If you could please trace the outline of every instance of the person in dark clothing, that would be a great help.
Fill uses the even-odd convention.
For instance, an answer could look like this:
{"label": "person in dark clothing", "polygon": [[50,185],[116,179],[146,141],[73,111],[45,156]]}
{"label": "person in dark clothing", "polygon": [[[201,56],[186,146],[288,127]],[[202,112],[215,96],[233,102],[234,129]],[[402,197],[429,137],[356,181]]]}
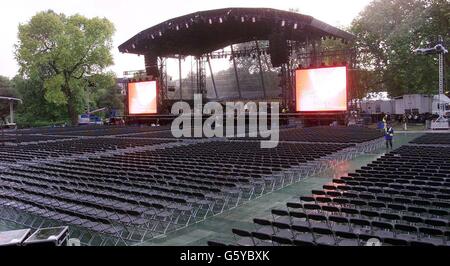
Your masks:
{"label": "person in dark clothing", "polygon": [[391,125],[389,124],[388,124],[385,129],[385,135],[386,145],[386,149],[393,148],[393,141],[394,131]]}

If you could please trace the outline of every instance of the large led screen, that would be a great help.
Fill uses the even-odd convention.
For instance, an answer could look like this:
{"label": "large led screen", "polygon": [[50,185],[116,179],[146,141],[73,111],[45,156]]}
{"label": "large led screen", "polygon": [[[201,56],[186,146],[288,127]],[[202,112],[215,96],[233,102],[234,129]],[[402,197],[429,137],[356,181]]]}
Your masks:
{"label": "large led screen", "polygon": [[340,67],[331,67],[311,69],[302,69],[296,70],[296,111],[299,112],[324,111],[347,111],[347,69],[344,65]]}
{"label": "large led screen", "polygon": [[147,81],[149,82],[144,82],[128,83],[128,102],[129,114],[135,114],[133,115],[144,114],[157,114],[157,81]]}

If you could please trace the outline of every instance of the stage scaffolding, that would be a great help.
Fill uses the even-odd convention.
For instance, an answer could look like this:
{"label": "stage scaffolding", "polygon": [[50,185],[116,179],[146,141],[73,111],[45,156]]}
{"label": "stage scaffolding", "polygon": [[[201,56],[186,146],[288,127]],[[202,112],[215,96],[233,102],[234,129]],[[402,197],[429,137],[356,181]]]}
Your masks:
{"label": "stage scaffolding", "polygon": [[306,43],[300,43],[293,41],[288,41],[289,57],[288,62],[280,67],[272,67],[270,57],[268,41],[256,41],[235,44],[213,52],[204,54],[200,57],[175,55],[168,57],[159,57],[160,77],[159,75],[160,89],[159,97],[161,105],[178,100],[192,100],[194,92],[202,94],[204,99],[217,101],[236,100],[274,100],[294,111],[295,106],[295,70],[299,67],[342,65],[347,64],[349,71],[349,91],[352,91],[352,71],[354,67],[356,54],[354,49],[330,50],[322,49],[320,40]]}

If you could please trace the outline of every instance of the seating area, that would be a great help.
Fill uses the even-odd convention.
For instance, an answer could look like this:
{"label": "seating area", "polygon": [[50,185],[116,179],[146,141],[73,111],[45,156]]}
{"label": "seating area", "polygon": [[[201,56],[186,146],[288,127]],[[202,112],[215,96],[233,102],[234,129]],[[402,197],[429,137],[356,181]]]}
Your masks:
{"label": "seating area", "polygon": [[418,138],[411,142],[411,143],[418,144],[429,144],[446,145],[450,145],[450,133],[441,133],[437,134],[426,134]]}
{"label": "seating area", "polygon": [[[333,128],[322,126],[323,127],[303,128],[283,128],[280,130],[279,139],[281,141],[296,142],[311,142],[340,143],[362,143],[377,139],[383,136],[383,132],[378,130],[354,126],[355,127],[333,127]],[[120,136],[124,138],[173,138],[171,131],[154,131],[150,132],[138,133],[132,136]],[[245,132],[246,136],[230,137],[229,140],[261,140],[266,139],[259,136],[254,138],[248,136],[249,129],[247,125]],[[226,132],[223,132],[224,136],[226,136]]]}
{"label": "seating area", "polygon": [[[79,238],[84,245],[130,245],[142,243],[150,239],[175,231],[286,186],[325,169],[357,154],[363,145],[352,143],[309,143],[281,142],[275,149],[261,149],[259,140],[195,139],[174,139],[169,131],[156,128],[152,133],[151,128],[117,127],[98,128],[93,126],[83,130],[52,128],[47,136],[73,136],[73,139],[48,141],[19,145],[0,146],[2,159],[0,171],[0,216],[5,220],[34,228],[68,225],[71,237]],[[44,136],[42,131],[31,131],[21,136]],[[368,140],[378,135],[377,131],[371,129],[372,135]],[[117,135],[99,137],[104,133]],[[297,129],[298,133],[311,129]],[[330,142],[329,137],[321,142]],[[328,136],[324,133],[316,138]],[[121,135],[127,132],[133,132],[128,135]]]}
{"label": "seating area", "polygon": [[77,156],[85,154],[99,153],[109,151],[136,147],[147,146],[176,142],[176,140],[163,140],[141,139],[100,138],[90,138],[88,139],[74,139],[62,141],[39,143],[15,146],[10,145],[6,146],[0,146],[0,154],[2,158],[2,162],[0,164],[5,163],[27,162],[37,160],[41,160],[49,158],[60,158]]}
{"label": "seating area", "polygon": [[62,140],[73,139],[72,137],[62,136],[55,136],[33,135],[23,135],[9,134],[2,135],[0,135],[0,146],[3,145],[23,144],[26,143],[41,142],[58,140]]}
{"label": "seating area", "polygon": [[[292,245],[301,246],[359,246],[376,241],[383,245],[402,246],[450,246],[450,147],[422,146],[406,145],[385,155],[364,167],[323,186],[323,190],[313,190],[311,196],[301,196],[297,202],[288,202],[285,209],[272,209],[272,219],[254,219],[255,230],[251,231],[238,229],[232,229],[237,241],[231,245],[250,246]],[[428,137],[420,139],[420,142],[435,143]],[[209,245],[224,245],[219,241],[210,241]]]}
{"label": "seating area", "polygon": [[17,134],[28,135],[32,135],[39,134],[46,135],[79,136],[107,136],[114,135],[131,134],[145,132],[149,132],[167,130],[171,128],[167,126],[154,127],[146,126],[139,127],[137,126],[114,126],[92,125],[86,125],[88,126],[68,127],[55,127],[41,128],[23,129],[17,130]]}
{"label": "seating area", "polygon": [[[271,191],[279,186],[295,181],[293,176],[278,175],[284,170],[301,165],[333,153],[349,145],[341,145],[281,144],[278,148],[265,150],[260,148],[257,142],[208,142],[197,144],[117,155],[86,158],[21,167],[11,167],[0,174],[1,204],[5,209],[16,208],[35,215],[64,222],[69,225],[114,237],[118,240],[139,242],[180,228],[235,206],[242,202]],[[90,243],[92,234],[80,236],[85,241]],[[10,217],[14,214],[3,213],[3,217]]]}
{"label": "seating area", "polygon": [[323,127],[299,128],[293,128],[280,131],[279,141],[284,141],[307,142],[318,142],[341,143],[361,143],[377,139],[383,136],[383,132],[378,130],[354,126],[352,127],[335,127],[331,128],[322,126]]}

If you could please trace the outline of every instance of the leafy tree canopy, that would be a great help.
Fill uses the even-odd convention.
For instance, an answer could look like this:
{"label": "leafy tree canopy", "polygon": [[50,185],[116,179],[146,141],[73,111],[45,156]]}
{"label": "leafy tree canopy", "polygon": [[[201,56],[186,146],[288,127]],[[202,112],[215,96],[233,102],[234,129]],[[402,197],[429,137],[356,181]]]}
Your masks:
{"label": "leafy tree canopy", "polygon": [[72,124],[76,124],[80,113],[86,100],[86,91],[92,83],[105,83],[105,78],[113,82],[113,77],[109,74],[105,74],[105,69],[114,62],[110,51],[112,47],[112,37],[115,30],[113,24],[104,18],[87,18],[80,15],[67,16],[63,14],[58,14],[52,11],[46,11],[35,14],[28,23],[19,25],[18,43],[15,48],[15,55],[20,67],[20,75],[34,81],[41,80],[43,87],[43,91],[46,101],[53,104],[65,106],[69,117]]}
{"label": "leafy tree canopy", "polygon": [[[439,35],[443,36],[447,48],[450,43],[450,3],[446,0],[375,0],[366,7],[352,23],[350,30],[357,36],[355,45],[358,53],[357,64],[358,68],[366,70],[364,78],[367,85],[371,86],[373,91],[387,91],[391,96],[395,96],[410,93],[425,93],[436,94],[438,86],[438,68],[436,56],[420,56],[413,53],[413,49],[434,46]],[[447,68],[450,64],[450,59],[447,55],[446,62]],[[447,71],[447,81],[450,76]]]}

